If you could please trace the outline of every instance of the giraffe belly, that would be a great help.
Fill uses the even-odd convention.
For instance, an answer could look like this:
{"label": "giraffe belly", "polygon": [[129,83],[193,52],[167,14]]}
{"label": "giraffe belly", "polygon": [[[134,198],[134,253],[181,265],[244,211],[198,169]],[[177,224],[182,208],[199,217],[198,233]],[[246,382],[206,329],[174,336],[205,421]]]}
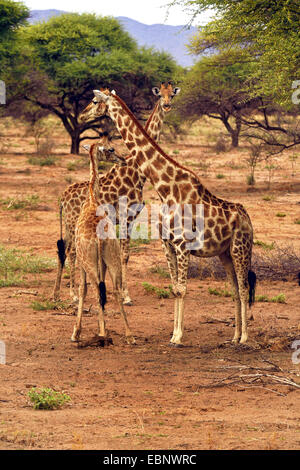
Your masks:
{"label": "giraffe belly", "polygon": [[216,243],[215,241],[205,241],[204,244],[203,248],[198,250],[191,250],[191,255],[198,257],[211,257],[218,256],[226,251],[230,246],[230,239],[227,239],[220,243]]}

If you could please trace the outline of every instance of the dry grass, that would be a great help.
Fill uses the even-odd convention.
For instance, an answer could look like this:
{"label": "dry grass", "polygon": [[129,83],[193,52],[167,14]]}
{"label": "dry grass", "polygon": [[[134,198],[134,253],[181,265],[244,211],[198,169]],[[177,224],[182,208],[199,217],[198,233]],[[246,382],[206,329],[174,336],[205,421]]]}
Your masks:
{"label": "dry grass", "polygon": [[[290,279],[296,279],[299,271],[300,271],[300,253],[291,245],[279,246],[275,243],[272,250],[267,250],[260,246],[254,249],[252,260],[252,268],[256,273],[258,280],[280,280],[284,281]],[[217,280],[225,279],[226,275],[225,271],[218,257],[213,257],[190,262],[188,273],[188,278],[197,278],[202,279],[209,278],[213,278]]]}

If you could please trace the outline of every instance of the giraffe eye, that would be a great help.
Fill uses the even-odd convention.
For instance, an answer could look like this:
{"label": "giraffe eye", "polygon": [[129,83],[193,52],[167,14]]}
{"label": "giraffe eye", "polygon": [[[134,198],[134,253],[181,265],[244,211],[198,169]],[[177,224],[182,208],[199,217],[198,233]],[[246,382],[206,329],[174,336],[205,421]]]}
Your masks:
{"label": "giraffe eye", "polygon": [[99,102],[96,100],[92,100],[93,103],[96,104]]}

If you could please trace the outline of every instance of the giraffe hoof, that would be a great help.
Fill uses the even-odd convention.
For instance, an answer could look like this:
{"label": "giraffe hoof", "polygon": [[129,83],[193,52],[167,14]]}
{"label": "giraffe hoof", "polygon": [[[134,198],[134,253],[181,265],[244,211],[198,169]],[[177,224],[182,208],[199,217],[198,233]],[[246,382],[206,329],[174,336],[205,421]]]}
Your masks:
{"label": "giraffe hoof", "polygon": [[169,345],[170,347],[175,348],[182,348],[185,346],[181,343],[176,343],[170,342]]}
{"label": "giraffe hoof", "polygon": [[72,335],[71,340],[73,342],[77,342],[78,344],[79,340],[79,335]]}
{"label": "giraffe hoof", "polygon": [[240,344],[245,344],[247,342],[248,338],[247,336],[242,337],[244,336],[242,336],[240,340]]}
{"label": "giraffe hoof", "polygon": [[126,339],[126,343],[129,344],[134,345],[136,344],[136,340],[135,340],[134,336],[127,336]]}
{"label": "giraffe hoof", "polygon": [[129,298],[127,300],[126,298],[123,302],[123,305],[127,306],[131,306],[133,305],[133,301]]}

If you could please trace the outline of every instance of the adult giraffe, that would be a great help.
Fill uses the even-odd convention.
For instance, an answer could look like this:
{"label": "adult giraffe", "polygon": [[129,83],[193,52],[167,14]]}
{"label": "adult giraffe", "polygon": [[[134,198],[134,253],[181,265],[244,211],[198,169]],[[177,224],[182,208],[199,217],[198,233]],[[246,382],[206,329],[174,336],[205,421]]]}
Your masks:
{"label": "adult giraffe", "polygon": [[[248,340],[247,325],[247,299],[250,306],[253,302],[256,277],[254,272],[250,270],[253,240],[253,230],[249,216],[241,204],[229,202],[218,198],[205,188],[196,174],[176,162],[162,150],[159,146],[146,132],[123,101],[115,93],[105,94],[95,89],[93,100],[80,115],[80,120],[85,122],[105,114],[113,120],[135,162],[139,178],[145,178],[150,180],[161,200],[165,205],[178,207],[189,203],[192,207],[192,227],[196,226],[195,216],[197,207],[201,205],[204,214],[203,229],[203,244],[201,248],[190,250],[187,245],[191,242],[183,231],[178,235],[173,226],[170,230],[169,239],[163,240],[171,277],[173,290],[175,295],[174,320],[174,329],[170,344],[180,346],[183,334],[184,298],[186,294],[187,272],[190,254],[200,257],[206,257],[219,256],[225,268],[234,290],[236,305],[234,343],[244,343]],[[175,218],[177,208],[169,216]]]}
{"label": "adult giraffe", "polygon": [[[58,300],[60,296],[60,289],[63,266],[66,258],[69,257],[70,273],[70,296],[73,300],[77,300],[75,293],[75,264],[76,260],[75,239],[75,227],[82,207],[88,196],[89,181],[85,181],[80,183],[74,183],[66,188],[60,199],[60,216],[61,238],[58,242],[58,266],[56,280],[53,293],[53,299]],[[120,195],[126,195],[123,184],[131,191],[131,203],[134,204],[142,203],[142,192],[145,178],[138,181],[129,181],[133,174],[132,170],[119,172],[119,165],[116,165],[104,175],[99,175],[99,186],[104,190],[104,196],[111,191],[111,196],[110,201],[106,195],[106,202],[114,204],[116,199],[116,192]],[[145,126],[148,133],[155,141],[159,140],[165,116],[171,109],[171,102],[174,96],[180,93],[180,88],[172,86],[171,82],[166,83],[162,82],[160,88],[156,87],[152,89],[153,94],[159,98]],[[129,239],[121,240],[122,271],[123,275],[123,296],[125,305],[131,305],[132,303],[128,290],[126,272],[129,259]],[[101,133],[100,145],[105,145],[109,149],[109,141],[106,133]],[[62,218],[64,212],[65,234],[65,238],[62,237]],[[128,160],[127,162],[130,167],[132,161]]]}

